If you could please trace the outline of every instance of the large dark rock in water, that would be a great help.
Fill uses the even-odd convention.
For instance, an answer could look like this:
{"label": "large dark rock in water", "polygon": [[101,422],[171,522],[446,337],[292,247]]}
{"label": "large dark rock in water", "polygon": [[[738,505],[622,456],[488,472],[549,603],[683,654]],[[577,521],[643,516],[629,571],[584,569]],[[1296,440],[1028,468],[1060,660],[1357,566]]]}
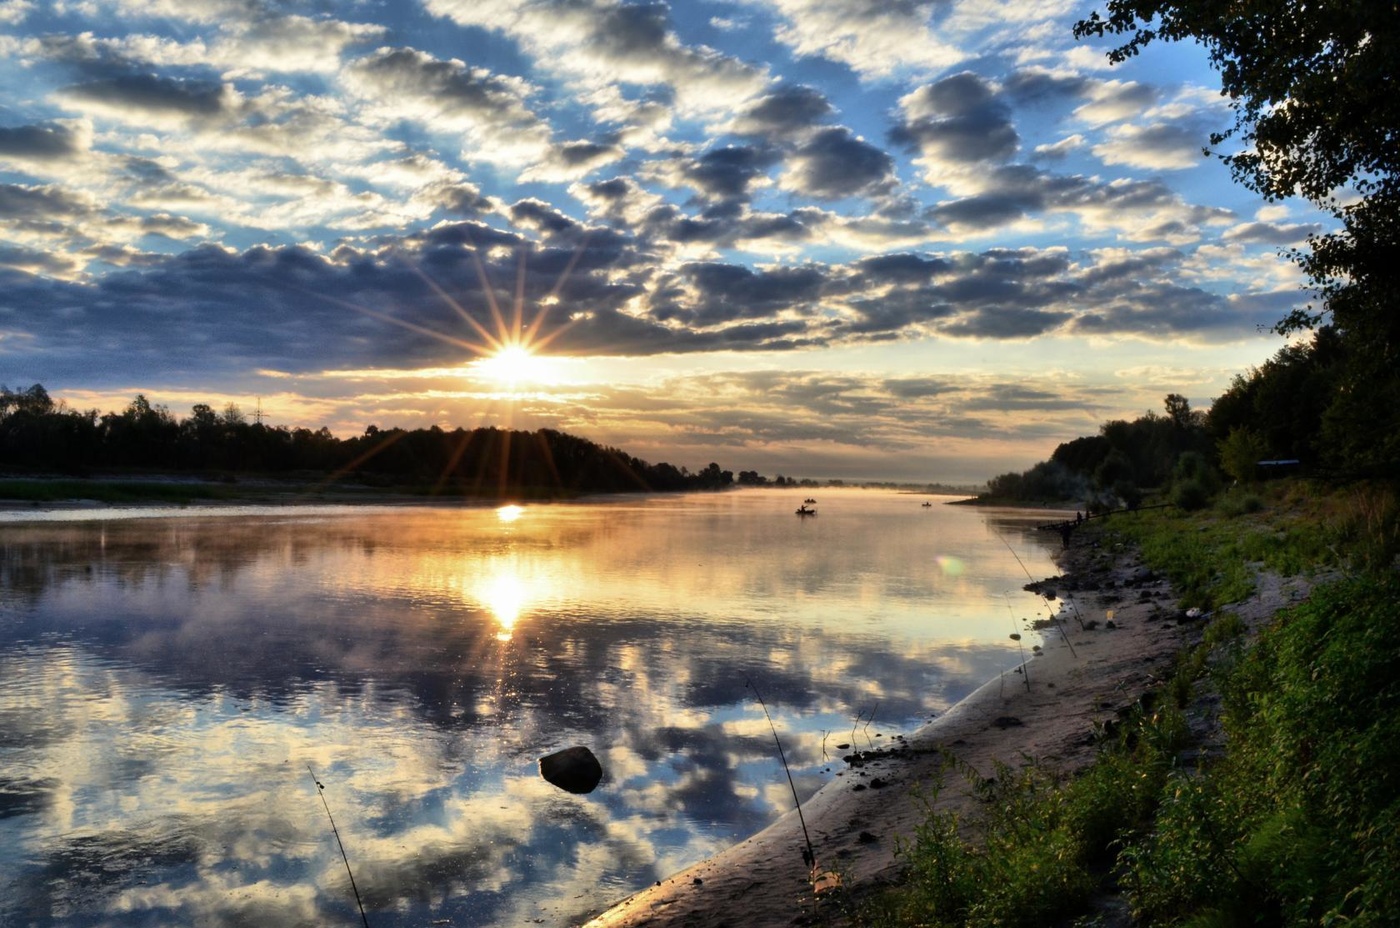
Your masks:
{"label": "large dark rock in water", "polygon": [[587,794],[595,789],[602,777],[601,763],[586,746],[574,746],[538,759],[541,776],[553,785],[575,794]]}

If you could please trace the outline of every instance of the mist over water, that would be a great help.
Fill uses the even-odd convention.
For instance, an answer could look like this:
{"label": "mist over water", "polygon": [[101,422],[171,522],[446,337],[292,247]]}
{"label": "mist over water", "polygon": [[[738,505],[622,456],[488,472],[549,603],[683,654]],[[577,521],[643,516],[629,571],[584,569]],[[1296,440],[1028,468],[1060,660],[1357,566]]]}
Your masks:
{"label": "mist over water", "polygon": [[[358,923],[354,895],[309,769],[324,786],[372,926],[564,924],[748,836],[790,809],[792,800],[754,689],[766,700],[804,797],[843,770],[837,743],[880,743],[915,728],[1017,660],[1009,633],[1041,606],[1021,585],[1055,571],[1036,517],[991,513],[892,492],[818,490],[817,517],[792,514],[808,491],[759,490],[493,509],[447,507],[98,511],[0,523],[0,925],[314,925]],[[592,748],[606,774],[593,794],[572,796],[538,777],[537,758],[576,743]]]}

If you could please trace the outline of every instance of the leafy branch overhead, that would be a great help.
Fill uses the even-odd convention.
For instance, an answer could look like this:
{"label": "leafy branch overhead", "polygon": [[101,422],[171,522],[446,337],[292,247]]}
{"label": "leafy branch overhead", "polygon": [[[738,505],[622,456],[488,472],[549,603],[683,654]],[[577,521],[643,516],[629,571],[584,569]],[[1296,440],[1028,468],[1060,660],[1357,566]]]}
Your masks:
{"label": "leafy branch overhead", "polygon": [[1123,42],[1108,52],[1109,60],[1121,64],[1158,40],[1200,42],[1221,77],[1221,93],[1230,99],[1236,124],[1210,137],[1212,147],[1234,140],[1240,148],[1218,153],[1237,181],[1273,202],[1299,196],[1331,212],[1340,222],[1339,230],[1310,236],[1307,249],[1288,252],[1308,277],[1317,301],[1288,313],[1274,328],[1287,336],[1329,325],[1337,330],[1345,358],[1324,422],[1339,443],[1336,464],[1393,474],[1400,459],[1400,373],[1400,315],[1393,304],[1400,287],[1400,99],[1396,82],[1400,58],[1400,4],[1383,0],[1325,0],[1316,4],[1277,0],[1163,2],[1159,0],[1109,0],[1103,13],[1096,11],[1073,28],[1078,38],[1118,37]]}

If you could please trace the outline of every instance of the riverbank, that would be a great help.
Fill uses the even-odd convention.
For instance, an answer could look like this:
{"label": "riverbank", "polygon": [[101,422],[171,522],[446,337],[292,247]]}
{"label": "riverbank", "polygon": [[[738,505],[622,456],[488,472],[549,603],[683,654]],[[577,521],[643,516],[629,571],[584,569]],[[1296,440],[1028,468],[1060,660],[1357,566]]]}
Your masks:
{"label": "riverbank", "polygon": [[[1097,532],[1078,532],[1059,558],[1062,575],[1034,586],[1059,608],[1059,625],[1043,630],[1042,655],[998,677],[892,749],[851,753],[844,772],[803,804],[800,818],[794,811],[754,837],[616,904],[587,923],[589,928],[749,925],[842,924],[863,896],[896,882],[900,874],[899,841],[908,841],[929,813],[919,788],[943,782],[933,808],[965,815],[975,808],[972,783],[963,773],[946,773],[948,756],[979,777],[992,777],[1000,764],[1016,770],[1031,759],[1048,772],[1071,774],[1089,765],[1096,755],[1101,734],[1167,678],[1177,653],[1200,642],[1203,622],[1182,610],[1170,584],[1142,566],[1130,548],[1100,548]],[[1304,582],[1262,578],[1251,600],[1231,607],[1248,626],[1257,626],[1307,591]],[[817,895],[803,854],[809,837],[819,870],[838,876],[843,890]]]}

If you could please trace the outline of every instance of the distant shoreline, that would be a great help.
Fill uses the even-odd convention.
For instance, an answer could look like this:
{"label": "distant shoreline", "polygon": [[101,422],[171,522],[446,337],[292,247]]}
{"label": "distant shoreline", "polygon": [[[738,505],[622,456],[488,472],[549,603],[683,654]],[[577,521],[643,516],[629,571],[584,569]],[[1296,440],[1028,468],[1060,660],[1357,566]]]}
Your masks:
{"label": "distant shoreline", "polygon": [[[821,486],[736,485],[708,490],[668,490],[641,488],[631,491],[577,491],[546,487],[518,487],[470,492],[427,485],[378,485],[337,480],[328,475],[285,478],[255,476],[219,477],[161,473],[90,476],[0,474],[0,510],[12,511],[32,508],[77,509],[99,506],[304,505],[332,504],[365,505],[422,504],[484,506],[518,502],[563,502],[602,497],[766,489],[810,493],[825,490],[866,489],[893,490],[911,495],[940,496],[961,495],[955,488],[938,485],[845,482]],[[954,503],[974,502],[960,499]]]}

